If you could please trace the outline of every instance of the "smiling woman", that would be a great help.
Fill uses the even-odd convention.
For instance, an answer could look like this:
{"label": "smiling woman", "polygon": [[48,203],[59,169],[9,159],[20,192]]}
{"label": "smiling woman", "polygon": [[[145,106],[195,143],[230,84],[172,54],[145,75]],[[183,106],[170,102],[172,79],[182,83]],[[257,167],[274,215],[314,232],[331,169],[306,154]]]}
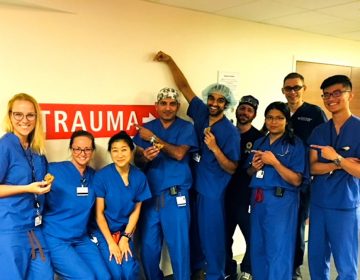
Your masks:
{"label": "smiling woman", "polygon": [[151,196],[148,183],[144,174],[134,166],[131,165],[132,153],[134,149],[134,145],[129,135],[126,132],[122,131],[111,137],[108,143],[108,147],[113,163],[106,166],[97,172],[94,179],[94,186],[96,194],[96,220],[98,227],[93,233],[98,241],[98,247],[113,279],[139,279],[139,265],[135,253],[134,245],[132,236],[133,236],[139,218],[142,202]]}
{"label": "smiling woman", "polygon": [[7,112],[5,119],[5,129],[6,133],[0,140],[0,160],[1,164],[0,173],[0,242],[2,246],[2,254],[0,254],[1,274],[1,279],[53,279],[53,273],[48,252],[44,242],[41,228],[44,194],[51,190],[51,184],[43,180],[47,170],[47,163],[44,153],[45,149],[41,118],[36,118],[40,113],[39,105],[33,97],[24,93],[14,95],[8,103]]}

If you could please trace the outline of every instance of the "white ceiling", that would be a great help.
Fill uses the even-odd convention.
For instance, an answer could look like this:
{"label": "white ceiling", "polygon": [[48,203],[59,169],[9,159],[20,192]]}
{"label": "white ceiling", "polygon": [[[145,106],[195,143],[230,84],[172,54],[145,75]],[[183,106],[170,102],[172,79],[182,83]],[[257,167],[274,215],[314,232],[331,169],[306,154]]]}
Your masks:
{"label": "white ceiling", "polygon": [[360,41],[360,0],[262,0],[143,0],[150,2],[189,9],[227,17],[284,27],[308,32],[342,38],[356,41]]}

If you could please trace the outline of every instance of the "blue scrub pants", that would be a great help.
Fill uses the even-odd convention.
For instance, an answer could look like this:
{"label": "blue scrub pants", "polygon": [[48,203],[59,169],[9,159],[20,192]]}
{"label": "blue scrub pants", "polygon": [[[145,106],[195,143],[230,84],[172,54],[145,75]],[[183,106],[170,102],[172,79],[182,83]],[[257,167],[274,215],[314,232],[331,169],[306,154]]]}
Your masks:
{"label": "blue scrub pants", "polygon": [[358,280],[358,258],[360,223],[360,208],[348,209],[342,210],[322,208],[311,204],[310,209],[309,247],[309,263],[310,275],[312,280],[323,280],[330,279],[330,257],[332,252],[334,261],[338,274],[337,280]]}
{"label": "blue scrub pants", "polygon": [[72,279],[103,280],[111,279],[110,273],[108,271],[105,263],[95,243],[92,242],[87,235],[77,240],[67,241],[44,234],[50,253],[51,259],[55,272],[63,279]]}
{"label": "blue scrub pants", "polygon": [[97,230],[92,234],[97,238],[98,242],[98,247],[100,251],[104,261],[107,267],[111,274],[112,279],[121,280],[135,280],[140,279],[140,269],[139,264],[136,258],[136,253],[133,240],[129,240],[129,245],[132,253],[132,257],[128,255],[128,260],[123,259],[122,264],[117,264],[113,256],[112,261],[109,261],[110,251],[109,253],[108,245],[104,237],[101,232]]}
{"label": "blue scrub pants", "polygon": [[[189,238],[190,216],[190,209],[188,191],[181,191],[179,195],[170,196],[168,189],[159,196],[154,197],[144,202],[142,207],[141,222],[141,235],[140,237],[142,262],[145,275],[147,280],[156,280],[164,278],[163,274],[159,267],[163,242],[165,238],[168,249],[174,275],[174,279],[179,280],[190,279],[190,251]],[[177,206],[176,196],[186,196],[186,206]]]}
{"label": "blue scrub pants", "polygon": [[[217,198],[206,197],[199,193],[197,195],[195,209],[201,248],[205,263],[203,262],[192,263],[193,272],[194,271],[200,268],[205,268],[207,280],[223,280],[225,276],[225,261],[226,257],[225,242],[225,221],[224,196]],[[201,260],[202,256],[198,256],[194,257],[194,260]],[[195,249],[194,253],[199,251]]]}
{"label": "blue scrub pants", "polygon": [[250,249],[253,278],[257,280],[287,280],[292,279],[294,257],[296,233],[299,199],[299,193],[286,190],[282,197],[275,196],[275,190],[263,190],[263,202],[255,202],[255,194],[256,190],[253,190],[252,198],[250,239],[251,245]]}
{"label": "blue scrub pants", "polygon": [[[45,260],[42,259],[40,255],[40,250],[33,237],[30,239],[28,231],[17,232],[8,233],[0,232],[0,242],[1,246],[0,253],[0,279],[5,280],[24,280],[22,279],[30,280],[34,279],[49,280],[53,280],[54,276],[50,260],[49,252],[47,248],[40,229],[36,229],[31,233],[41,245]],[[32,259],[32,242],[35,250],[36,258]]]}

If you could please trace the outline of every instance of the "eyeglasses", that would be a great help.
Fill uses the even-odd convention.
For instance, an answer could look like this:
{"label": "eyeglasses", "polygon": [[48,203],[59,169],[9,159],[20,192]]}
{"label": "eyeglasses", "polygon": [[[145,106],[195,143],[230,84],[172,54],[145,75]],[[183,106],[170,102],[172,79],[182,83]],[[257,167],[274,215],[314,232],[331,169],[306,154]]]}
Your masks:
{"label": "eyeglasses", "polygon": [[284,91],[288,93],[292,92],[293,91],[297,92],[301,90],[301,89],[305,87],[303,86],[298,85],[291,87],[292,86],[287,86],[283,88],[283,92]]}
{"label": "eyeglasses", "polygon": [[350,90],[346,90],[342,91],[341,90],[337,90],[331,93],[327,93],[325,92],[320,96],[324,99],[326,99],[324,100],[331,98],[329,97],[333,97],[335,98],[340,97],[343,93],[348,92],[350,92]]}
{"label": "eyeglasses", "polygon": [[92,153],[93,149],[91,148],[85,148],[83,149],[79,147],[75,148],[72,148],[72,150],[75,155],[80,155],[83,151],[84,153],[84,154],[88,155]]}
{"label": "eyeglasses", "polygon": [[25,115],[23,114],[25,113],[19,112],[12,112],[12,116],[13,116],[15,120],[20,121],[21,121],[25,116],[28,121],[34,121],[36,118],[37,114],[35,113],[29,113]]}
{"label": "eyeglasses", "polygon": [[277,116],[275,117],[271,116],[267,116],[265,117],[266,121],[268,121],[273,122],[271,121],[279,122],[285,120],[285,117]]}

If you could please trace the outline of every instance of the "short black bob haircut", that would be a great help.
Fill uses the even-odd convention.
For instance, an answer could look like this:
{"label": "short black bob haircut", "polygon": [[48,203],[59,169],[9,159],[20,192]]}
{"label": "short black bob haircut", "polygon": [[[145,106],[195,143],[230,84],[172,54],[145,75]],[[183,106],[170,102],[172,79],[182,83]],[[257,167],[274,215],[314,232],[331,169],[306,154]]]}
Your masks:
{"label": "short black bob haircut", "polygon": [[348,89],[352,90],[352,83],[348,76],[342,75],[335,75],[330,77],[329,77],[323,81],[320,87],[321,90],[325,90],[324,89],[336,84],[341,84],[345,87],[350,88]]}
{"label": "short black bob haircut", "polygon": [[108,152],[111,152],[111,148],[113,143],[116,142],[120,142],[118,141],[124,140],[127,144],[129,147],[131,151],[133,151],[135,147],[133,142],[131,138],[125,131],[122,131],[114,135],[109,139],[108,146]]}

